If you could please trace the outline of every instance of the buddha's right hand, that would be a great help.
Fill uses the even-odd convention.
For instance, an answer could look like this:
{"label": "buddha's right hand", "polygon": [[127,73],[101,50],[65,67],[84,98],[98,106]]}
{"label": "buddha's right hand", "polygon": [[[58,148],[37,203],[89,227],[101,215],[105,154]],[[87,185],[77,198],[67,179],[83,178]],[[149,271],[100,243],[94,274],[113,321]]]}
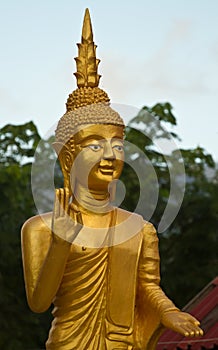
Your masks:
{"label": "buddha's right hand", "polygon": [[82,221],[82,217],[80,211],[78,211],[76,207],[71,205],[69,202],[70,197],[68,188],[61,188],[55,190],[55,197],[53,214],[52,221],[52,232],[61,238],[71,243],[73,242],[82,228],[83,224]]}

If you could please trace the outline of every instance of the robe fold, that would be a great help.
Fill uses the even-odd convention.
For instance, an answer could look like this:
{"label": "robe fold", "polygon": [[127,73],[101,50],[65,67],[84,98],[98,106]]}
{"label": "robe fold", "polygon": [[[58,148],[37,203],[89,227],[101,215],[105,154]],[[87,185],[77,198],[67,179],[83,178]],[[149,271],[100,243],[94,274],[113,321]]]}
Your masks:
{"label": "robe fold", "polygon": [[[48,243],[47,254],[44,250],[44,273],[49,279],[50,270],[46,272],[46,253],[48,257],[50,250],[56,254],[64,261],[66,252],[68,254],[59,286],[53,301],[54,306],[53,313],[54,318],[46,345],[46,350],[114,350],[118,349],[133,350],[154,350],[162,328],[160,323],[162,313],[168,310],[176,309],[174,305],[163,292],[159,285],[160,281],[158,239],[156,232],[152,224],[144,221],[139,215],[131,214],[137,229],[135,235],[131,236],[117,244],[110,247],[94,248],[84,247],[74,244],[70,244],[57,237],[53,243],[51,238],[46,238]],[[40,281],[40,275],[36,276],[40,270],[38,259],[39,245],[39,235],[37,240],[31,227],[31,242],[29,242],[28,227],[23,231],[23,251],[25,272],[30,276],[26,283],[27,292],[31,307],[31,290],[34,290],[34,281]],[[30,245],[34,254],[32,264],[35,268],[35,275],[31,278],[31,266],[25,263],[25,257],[28,253],[31,258]],[[43,223],[34,222],[38,232],[43,232]],[[130,214],[118,208],[118,223],[120,217]],[[44,299],[49,300],[51,293],[47,284]],[[119,234],[115,225],[114,235]],[[134,228],[126,224],[126,230]],[[40,239],[44,240],[42,233]],[[55,244],[54,248],[50,248]]]}

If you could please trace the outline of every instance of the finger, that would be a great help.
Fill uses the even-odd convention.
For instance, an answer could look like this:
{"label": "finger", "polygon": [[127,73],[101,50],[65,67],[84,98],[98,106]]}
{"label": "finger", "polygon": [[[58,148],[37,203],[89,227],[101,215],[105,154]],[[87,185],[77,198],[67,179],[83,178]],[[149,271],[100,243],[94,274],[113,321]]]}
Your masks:
{"label": "finger", "polygon": [[76,219],[77,223],[80,223],[78,224],[83,225],[82,215],[80,211],[79,210],[76,214]]}
{"label": "finger", "polygon": [[200,332],[199,330],[200,334],[200,336],[203,336],[204,335],[204,331],[200,328]]}
{"label": "finger", "polygon": [[78,224],[77,223],[77,214],[78,212],[73,209],[75,208],[72,209],[73,217],[74,225]]}
{"label": "finger", "polygon": [[69,192],[68,188],[64,188],[64,194],[65,192],[64,201],[64,207],[65,215],[68,215],[69,201]]}
{"label": "finger", "polygon": [[54,217],[57,218],[60,216],[60,210],[59,195],[59,189],[55,189],[55,193],[54,208]]}
{"label": "finger", "polygon": [[73,221],[74,221],[74,212],[72,208],[72,204],[71,203],[68,207],[68,214]]}
{"label": "finger", "polygon": [[70,205],[72,210],[75,212],[79,212],[79,208],[78,208],[77,204],[73,203],[70,204],[72,205]]}
{"label": "finger", "polygon": [[77,222],[77,214],[80,212],[78,207],[77,204],[73,203],[71,203],[70,206],[70,215],[74,222],[75,225]]}
{"label": "finger", "polygon": [[67,208],[67,215],[71,217],[71,205],[69,204]]}
{"label": "finger", "polygon": [[64,197],[65,197],[64,190],[62,187],[60,190],[59,188],[59,194],[60,210],[60,216],[64,216],[64,200],[65,202]]}
{"label": "finger", "polygon": [[193,316],[189,314],[186,314],[186,318],[188,318],[190,322],[191,321],[193,323],[197,326],[201,325],[200,324],[200,322]]}
{"label": "finger", "polygon": [[68,210],[68,214],[72,220],[74,224],[76,223],[75,212],[73,209],[72,205],[69,205]]}

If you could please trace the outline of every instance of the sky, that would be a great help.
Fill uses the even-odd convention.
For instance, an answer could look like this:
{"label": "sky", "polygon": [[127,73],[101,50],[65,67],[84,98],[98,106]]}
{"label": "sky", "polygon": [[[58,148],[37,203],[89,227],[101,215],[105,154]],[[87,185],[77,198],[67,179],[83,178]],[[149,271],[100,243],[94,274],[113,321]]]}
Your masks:
{"label": "sky", "polygon": [[84,11],[87,6],[90,11],[94,34],[94,40],[97,45],[97,57],[101,59],[98,71],[102,76],[99,86],[108,93],[114,107],[127,106],[131,118],[144,105],[151,106],[159,102],[171,102],[178,124],[174,130],[182,139],[179,148],[193,148],[200,145],[218,161],[218,107],[218,0],[137,0],[133,1],[115,0],[106,1],[102,0],[36,0],[0,0],[0,78],[0,128],[8,123],[20,124],[33,120],[43,137],[65,112],[65,104],[68,96],[76,87],[76,81],[72,73],[76,70],[74,58],[78,55],[76,43],[80,41]]}

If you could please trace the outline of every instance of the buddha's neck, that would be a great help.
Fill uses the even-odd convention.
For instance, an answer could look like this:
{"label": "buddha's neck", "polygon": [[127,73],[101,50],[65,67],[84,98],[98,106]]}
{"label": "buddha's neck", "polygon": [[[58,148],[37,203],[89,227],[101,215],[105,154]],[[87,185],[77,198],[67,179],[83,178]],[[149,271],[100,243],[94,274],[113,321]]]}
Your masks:
{"label": "buddha's neck", "polygon": [[112,207],[110,201],[110,195],[108,191],[96,191],[88,189],[83,186],[79,183],[76,183],[75,189],[74,192],[74,200],[78,206],[81,212],[86,212],[86,211],[99,214],[101,213],[103,214],[108,212],[112,210]]}

